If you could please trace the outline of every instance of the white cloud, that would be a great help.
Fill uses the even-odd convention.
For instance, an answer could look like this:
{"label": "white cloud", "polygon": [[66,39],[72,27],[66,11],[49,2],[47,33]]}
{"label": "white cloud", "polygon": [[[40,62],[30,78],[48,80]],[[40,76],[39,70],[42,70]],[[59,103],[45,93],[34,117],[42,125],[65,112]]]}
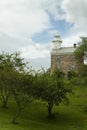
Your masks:
{"label": "white cloud", "polygon": [[16,1],[10,0],[2,0],[4,1],[0,1],[0,7],[1,5],[0,12],[0,32],[4,32],[8,34],[8,35],[15,36],[21,35],[23,36],[27,36],[25,35],[29,36],[36,33],[40,32],[50,27],[50,22],[49,17],[43,8],[41,8],[40,3],[35,1],[36,0],[31,1],[25,0],[14,0]]}
{"label": "white cloud", "polygon": [[33,68],[37,70],[43,68],[47,69],[50,68],[51,64],[50,57],[46,57],[44,58],[31,59],[28,59],[28,60],[30,64],[28,65],[32,67],[33,65]]}
{"label": "white cloud", "polygon": [[24,46],[26,47],[21,48],[21,56],[25,58],[30,63],[29,66],[31,66],[35,69],[37,70],[42,68],[40,67],[46,68],[44,69],[50,68],[51,64],[50,63],[50,56],[51,44],[47,43],[49,44],[42,44],[40,43],[36,44],[31,40],[29,40],[29,44],[30,42],[29,46]]}
{"label": "white cloud", "polygon": [[30,46],[26,46],[22,48],[21,47],[22,56],[26,58],[33,59],[40,58],[44,58],[49,57],[50,53],[51,45],[49,44],[40,44],[42,43],[38,44],[33,43],[33,41],[30,41],[32,42],[28,45]]}
{"label": "white cloud", "polygon": [[33,34],[41,32],[51,27],[49,15],[48,16],[47,10],[55,19],[57,18],[61,19],[60,11],[59,7],[61,4],[61,0],[49,0],[51,1],[45,0],[31,0],[33,1],[27,0],[2,0],[4,1],[0,1],[0,32],[8,34],[8,35],[13,37],[22,36],[28,36],[28,37],[33,35]]}
{"label": "white cloud", "polygon": [[[46,8],[48,12],[52,15],[55,20],[60,20],[64,19],[64,13],[62,9],[61,10],[61,5],[63,0],[50,0],[46,2],[48,3],[47,4],[45,8]],[[62,14],[62,15],[61,16],[61,14]]]}
{"label": "white cloud", "polygon": [[68,46],[69,47],[73,47],[73,44],[78,44],[78,43],[81,39],[80,38],[80,34],[78,35],[72,35],[63,39],[63,41],[62,46],[67,47]]}
{"label": "white cloud", "polygon": [[87,21],[86,23],[87,19],[87,12],[86,14],[87,10],[87,0],[63,0],[62,7],[62,8],[65,13],[65,17],[66,21],[74,24],[74,27],[73,25],[71,31],[75,33],[77,33],[82,32],[80,33],[84,32],[83,33],[85,32],[86,34],[87,30],[87,25],[86,27]]}

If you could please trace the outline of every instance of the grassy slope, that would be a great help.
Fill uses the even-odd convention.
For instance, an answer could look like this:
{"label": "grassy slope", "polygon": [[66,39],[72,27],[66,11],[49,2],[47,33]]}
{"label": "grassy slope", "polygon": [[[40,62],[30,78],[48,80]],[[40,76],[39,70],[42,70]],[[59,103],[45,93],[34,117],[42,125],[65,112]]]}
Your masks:
{"label": "grassy slope", "polygon": [[48,119],[47,116],[46,104],[45,103],[37,102],[32,103],[27,109],[25,109],[18,119],[19,123],[18,125],[13,125],[10,123],[13,116],[16,110],[16,105],[15,107],[14,103],[9,103],[9,109],[5,110],[2,108],[0,108],[0,130],[87,130],[87,114],[86,110],[87,98],[87,89],[83,88],[79,88],[75,90],[76,92],[76,94],[70,98],[70,102],[71,102],[69,106],[65,106],[62,104],[58,107],[54,107],[53,111],[55,114],[55,118],[53,119]]}

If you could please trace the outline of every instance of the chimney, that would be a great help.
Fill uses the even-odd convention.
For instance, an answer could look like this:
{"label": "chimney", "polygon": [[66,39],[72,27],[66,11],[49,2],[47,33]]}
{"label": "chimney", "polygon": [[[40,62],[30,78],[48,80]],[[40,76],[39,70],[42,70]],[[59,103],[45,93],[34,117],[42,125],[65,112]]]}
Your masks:
{"label": "chimney", "polygon": [[74,43],[74,48],[76,48],[76,43]]}

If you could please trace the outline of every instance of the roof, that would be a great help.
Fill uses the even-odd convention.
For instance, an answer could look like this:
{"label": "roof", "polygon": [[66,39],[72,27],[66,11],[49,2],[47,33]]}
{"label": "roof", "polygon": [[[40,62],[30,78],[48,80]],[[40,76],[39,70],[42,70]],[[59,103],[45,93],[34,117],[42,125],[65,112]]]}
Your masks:
{"label": "roof", "polygon": [[62,55],[67,54],[73,54],[76,49],[77,48],[71,47],[63,47],[59,49],[53,49],[51,52],[52,56],[53,54],[58,55],[64,54]]}

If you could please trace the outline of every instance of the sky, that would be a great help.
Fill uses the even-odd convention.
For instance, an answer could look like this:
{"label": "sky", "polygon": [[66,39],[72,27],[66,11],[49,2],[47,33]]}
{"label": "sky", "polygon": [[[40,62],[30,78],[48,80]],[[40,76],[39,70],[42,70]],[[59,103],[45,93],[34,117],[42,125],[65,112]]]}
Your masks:
{"label": "sky", "polygon": [[21,52],[21,57],[25,58],[26,61],[28,61],[30,66],[35,69],[38,69],[42,67],[45,68],[49,68],[50,66],[50,54],[52,46],[52,41],[54,37],[54,35],[58,32],[61,36],[62,42],[63,40],[62,46],[71,46],[75,43],[77,43],[80,41],[80,37],[83,36],[87,36],[87,0],[0,0],[0,53],[4,51],[5,52],[13,53],[14,52]]}

